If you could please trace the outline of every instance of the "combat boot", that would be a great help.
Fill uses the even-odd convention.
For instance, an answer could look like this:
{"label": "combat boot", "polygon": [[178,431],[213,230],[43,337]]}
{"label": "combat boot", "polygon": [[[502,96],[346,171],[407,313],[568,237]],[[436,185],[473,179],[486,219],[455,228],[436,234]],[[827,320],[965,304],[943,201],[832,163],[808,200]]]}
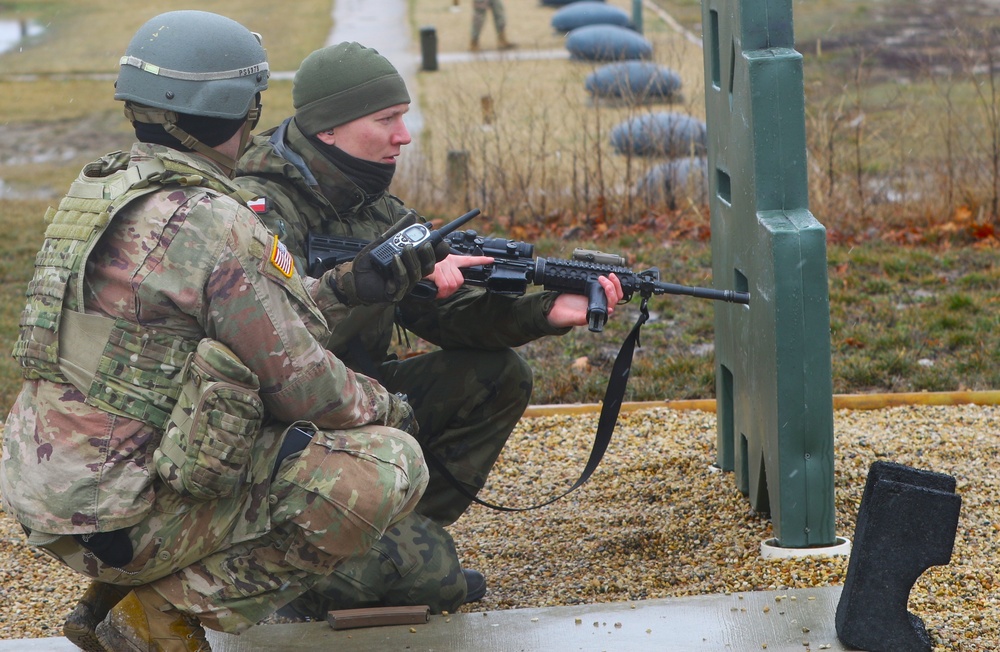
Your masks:
{"label": "combat boot", "polygon": [[477,39],[472,39],[470,42],[469,50],[472,52],[478,52],[480,48],[479,43]]}
{"label": "combat boot", "polygon": [[462,569],[463,576],[465,577],[467,585],[467,591],[464,603],[466,604],[482,600],[485,596],[487,589],[487,583],[485,577],[481,572],[470,569]]}
{"label": "combat boot", "polygon": [[204,630],[196,618],[182,614],[152,589],[145,587],[139,587],[131,592],[115,606],[97,627],[97,637],[107,652],[212,652]]}
{"label": "combat boot", "polygon": [[500,31],[497,37],[498,49],[503,50],[507,50],[516,48],[518,46],[514,43],[512,43],[506,38],[505,31]]}
{"label": "combat boot", "polygon": [[105,652],[104,648],[98,640],[95,631],[96,627],[107,615],[112,608],[128,594],[129,588],[101,582],[95,580],[91,582],[83,596],[66,619],[63,625],[63,632],[65,637],[79,648],[87,652]]}

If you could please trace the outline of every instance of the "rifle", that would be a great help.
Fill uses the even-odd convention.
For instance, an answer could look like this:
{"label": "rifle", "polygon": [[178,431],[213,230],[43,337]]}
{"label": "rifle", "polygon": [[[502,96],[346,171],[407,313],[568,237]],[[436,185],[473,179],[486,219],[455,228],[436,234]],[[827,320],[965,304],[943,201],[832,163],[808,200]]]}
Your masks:
{"label": "rifle", "polygon": [[[648,300],[652,295],[677,294],[749,305],[750,293],[679,285],[660,281],[658,267],[636,272],[627,267],[627,261],[621,256],[585,249],[575,249],[569,260],[535,258],[533,245],[518,241],[482,236],[471,230],[453,231],[444,237],[454,254],[493,257],[494,263],[460,268],[466,283],[501,295],[522,296],[530,283],[549,290],[586,296],[588,300],[588,328],[596,333],[602,331],[607,319],[607,297],[597,278],[614,273],[620,279],[624,301],[629,301],[636,293],[642,297],[638,318],[616,357],[603,402],[591,454],[581,475],[569,489],[530,507],[511,507],[496,505],[479,498],[454,477],[445,465],[432,455],[427,455],[427,462],[442,474],[459,492],[474,502],[499,511],[525,511],[551,504],[585,483],[597,468],[607,448],[619,414],[630,372],[634,348],[638,345],[640,329],[649,317]],[[352,260],[368,243],[360,239],[309,234],[307,245],[307,274],[318,276],[335,265]],[[416,285],[410,296],[415,298],[432,299],[438,291],[433,283],[425,280]],[[453,223],[438,231],[446,231]]]}
{"label": "rifle", "polygon": [[[451,232],[444,237],[455,254],[494,257],[494,263],[461,268],[466,284],[483,288],[492,293],[514,296],[524,295],[531,283],[556,292],[581,295],[588,297],[588,329],[594,332],[602,332],[608,316],[606,295],[597,278],[613,273],[619,278],[623,292],[623,302],[629,302],[636,293],[647,300],[653,295],[674,294],[749,305],[751,296],[746,292],[680,285],[660,281],[659,269],[655,267],[639,272],[631,270],[622,256],[586,249],[575,249],[570,259],[534,258],[534,245],[512,240],[481,236],[473,230]],[[319,276],[327,269],[352,259],[368,242],[360,239],[309,234],[307,245],[307,271],[312,276]],[[413,298],[430,299],[436,295],[437,289],[431,281],[421,281],[410,294]]]}
{"label": "rifle", "polygon": [[[607,297],[597,278],[614,273],[620,280],[623,292],[623,302],[629,302],[635,293],[646,299],[654,295],[676,294],[749,305],[750,295],[746,292],[679,285],[660,281],[659,270],[655,266],[639,273],[626,266],[627,261],[619,255],[581,248],[574,249],[571,259],[534,258],[532,244],[505,239],[479,236],[474,230],[453,233],[446,237],[454,253],[463,255],[490,256],[494,258],[494,263],[461,268],[467,284],[484,287],[493,293],[517,296],[525,294],[528,285],[533,284],[556,292],[582,295],[588,297],[588,326],[590,331],[601,332],[607,320]],[[414,292],[420,291],[420,285],[432,283],[422,281]]]}

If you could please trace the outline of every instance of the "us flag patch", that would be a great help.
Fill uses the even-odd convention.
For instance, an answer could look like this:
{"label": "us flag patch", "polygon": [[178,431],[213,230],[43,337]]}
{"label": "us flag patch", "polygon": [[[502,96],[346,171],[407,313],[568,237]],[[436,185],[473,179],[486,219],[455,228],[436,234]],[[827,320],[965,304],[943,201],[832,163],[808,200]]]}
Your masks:
{"label": "us flag patch", "polygon": [[294,259],[284,244],[280,242],[276,234],[274,237],[274,245],[271,254],[270,261],[284,276],[290,278],[295,272]]}

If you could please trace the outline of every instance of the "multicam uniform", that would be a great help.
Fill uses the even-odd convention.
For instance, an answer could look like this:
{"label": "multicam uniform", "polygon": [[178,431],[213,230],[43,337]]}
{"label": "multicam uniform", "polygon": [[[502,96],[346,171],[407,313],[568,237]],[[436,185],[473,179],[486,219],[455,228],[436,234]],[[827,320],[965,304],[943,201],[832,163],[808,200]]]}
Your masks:
{"label": "multicam uniform", "polygon": [[[352,368],[374,374],[389,390],[406,393],[420,424],[419,440],[426,454],[435,456],[472,493],[478,492],[529,400],[532,387],[532,371],[512,348],[546,335],[563,334],[570,329],[551,327],[546,318],[556,294],[545,292],[515,298],[489,294],[480,289],[465,287],[447,299],[434,301],[405,300],[395,305],[386,304],[357,308],[334,326],[329,348]],[[253,194],[266,197],[272,207],[262,217],[296,257],[297,268],[305,269],[305,251],[308,232],[371,240],[388,229],[404,209],[399,199],[385,192],[369,197],[314,147],[290,118],[277,128],[255,137],[240,163],[235,183]],[[467,509],[471,501],[432,468],[428,488],[415,511],[441,525],[451,524]],[[395,322],[442,349],[399,362],[387,356]],[[429,536],[451,539],[438,527]],[[404,550],[413,542],[396,542]],[[372,581],[378,581],[378,572],[371,572]]]}
{"label": "multicam uniform", "polygon": [[[327,283],[298,276],[286,252],[249,209],[226,195],[236,191],[219,167],[203,158],[154,145],[136,144],[129,157],[115,154],[88,165],[50,220],[15,350],[27,378],[5,424],[0,484],[6,509],[30,532],[29,542],[44,548],[75,570],[104,582],[126,585],[147,584],[183,611],[195,614],[208,627],[239,633],[306,590],[348,556],[365,551],[415,506],[427,479],[418,443],[398,428],[406,411],[397,398],[371,379],[351,371],[324,348],[331,319],[342,309]],[[175,491],[156,462],[194,353],[205,343],[233,353],[259,387],[261,428],[222,413],[205,415],[210,423],[232,430],[235,444],[216,454],[237,473],[238,483],[212,500]],[[88,543],[99,532],[127,537],[127,563],[106,564]],[[279,449],[291,422],[316,431],[305,447],[279,463]]]}
{"label": "multicam uniform", "polygon": [[485,23],[487,11],[492,11],[494,20],[495,29],[498,34],[505,32],[506,22],[506,13],[502,0],[473,0],[473,15],[471,31],[471,39],[474,43],[478,41],[483,27]]}

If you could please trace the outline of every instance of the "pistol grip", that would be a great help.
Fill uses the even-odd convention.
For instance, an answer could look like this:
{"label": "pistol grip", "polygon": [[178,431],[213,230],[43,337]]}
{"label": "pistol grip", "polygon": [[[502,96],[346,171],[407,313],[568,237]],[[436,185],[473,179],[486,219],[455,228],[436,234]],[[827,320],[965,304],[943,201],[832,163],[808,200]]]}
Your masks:
{"label": "pistol grip", "polygon": [[587,311],[588,323],[588,327],[591,332],[602,332],[608,316],[607,301],[607,297],[603,288],[597,280],[593,279],[587,283],[587,289],[588,307]]}
{"label": "pistol grip", "polygon": [[438,290],[437,286],[432,281],[424,279],[415,284],[411,290],[409,296],[412,298],[420,300],[430,300],[436,298]]}

